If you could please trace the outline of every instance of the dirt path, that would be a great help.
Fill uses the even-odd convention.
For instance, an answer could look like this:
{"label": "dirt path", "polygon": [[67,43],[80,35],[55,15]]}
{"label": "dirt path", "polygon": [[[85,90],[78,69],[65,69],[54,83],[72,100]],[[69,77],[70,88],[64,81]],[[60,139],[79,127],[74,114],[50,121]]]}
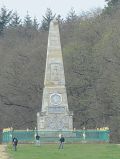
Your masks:
{"label": "dirt path", "polygon": [[0,159],[9,159],[9,158],[6,152],[6,145],[0,145]]}

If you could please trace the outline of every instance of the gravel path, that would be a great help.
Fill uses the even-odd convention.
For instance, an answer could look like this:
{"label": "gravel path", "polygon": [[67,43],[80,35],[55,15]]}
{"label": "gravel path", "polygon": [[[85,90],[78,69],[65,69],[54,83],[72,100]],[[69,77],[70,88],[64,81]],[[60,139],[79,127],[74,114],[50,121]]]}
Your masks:
{"label": "gravel path", "polygon": [[0,145],[0,159],[9,159],[9,158],[6,152],[6,145]]}

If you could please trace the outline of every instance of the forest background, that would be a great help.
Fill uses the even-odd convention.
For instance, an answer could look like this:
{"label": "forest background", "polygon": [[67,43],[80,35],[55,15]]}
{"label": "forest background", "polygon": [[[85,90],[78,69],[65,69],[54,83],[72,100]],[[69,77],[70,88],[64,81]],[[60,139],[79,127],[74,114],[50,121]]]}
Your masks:
{"label": "forest background", "polygon": [[48,30],[50,21],[55,17],[57,18],[59,22],[64,66],[69,107],[74,113],[74,128],[79,129],[83,129],[84,126],[87,129],[94,129],[106,126],[110,128],[110,136],[111,142],[120,142],[120,26],[120,0],[106,0],[107,6],[103,9],[98,8],[88,12],[84,12],[79,15],[78,16],[73,8],[71,9],[64,19],[59,15],[54,14],[50,8],[47,8],[46,12],[41,22],[39,23],[36,18],[32,19],[28,12],[24,19],[21,19],[17,12],[12,11],[3,6],[0,10],[0,128],[11,127],[15,129],[34,129],[36,125],[36,114],[41,108],[44,83],[45,66],[46,58],[47,46]]}

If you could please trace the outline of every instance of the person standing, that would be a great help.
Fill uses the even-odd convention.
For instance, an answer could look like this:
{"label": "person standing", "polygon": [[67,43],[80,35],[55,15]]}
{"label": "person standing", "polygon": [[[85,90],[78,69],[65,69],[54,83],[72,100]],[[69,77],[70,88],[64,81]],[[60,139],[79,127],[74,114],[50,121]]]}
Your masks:
{"label": "person standing", "polygon": [[18,140],[15,136],[12,141],[15,152],[16,150],[17,152],[17,148]]}
{"label": "person standing", "polygon": [[61,137],[59,141],[60,141],[59,148],[59,149],[63,149],[64,145],[65,139],[63,135],[61,135]]}
{"label": "person standing", "polygon": [[59,138],[61,138],[61,134],[59,134]]}
{"label": "person standing", "polygon": [[36,145],[40,146],[40,137],[37,133],[36,138]]}

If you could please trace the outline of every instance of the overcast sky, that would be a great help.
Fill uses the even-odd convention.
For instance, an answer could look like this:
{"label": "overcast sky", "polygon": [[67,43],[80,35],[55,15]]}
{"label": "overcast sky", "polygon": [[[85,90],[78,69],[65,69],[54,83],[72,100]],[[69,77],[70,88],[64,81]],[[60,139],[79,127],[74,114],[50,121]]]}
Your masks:
{"label": "overcast sky", "polygon": [[10,10],[17,11],[18,13],[22,18],[26,16],[28,10],[29,15],[32,17],[37,17],[37,19],[41,20],[43,14],[44,15],[45,13],[47,8],[51,8],[53,12],[54,13],[59,14],[63,17],[65,17],[72,7],[76,12],[76,14],[80,14],[80,12],[85,11],[92,10],[90,9],[101,7],[99,8],[103,8],[106,5],[105,0],[0,0],[0,9],[2,6],[6,6],[6,8]]}

